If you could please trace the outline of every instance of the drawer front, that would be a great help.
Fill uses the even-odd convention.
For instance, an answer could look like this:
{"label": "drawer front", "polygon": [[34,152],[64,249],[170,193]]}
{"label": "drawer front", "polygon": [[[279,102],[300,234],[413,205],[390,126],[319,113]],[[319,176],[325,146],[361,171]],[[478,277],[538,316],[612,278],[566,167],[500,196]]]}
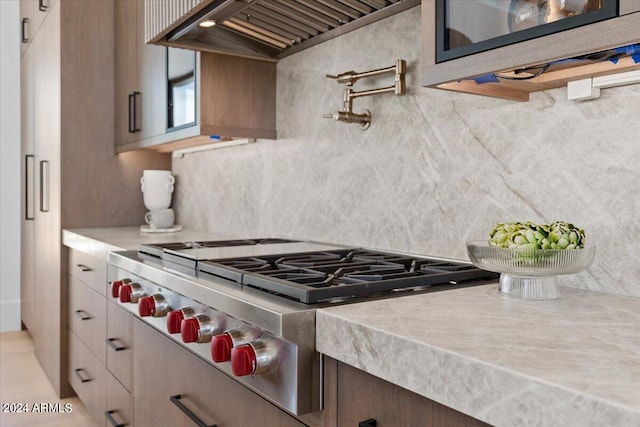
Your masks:
{"label": "drawer front", "polygon": [[106,262],[77,250],[69,248],[69,258],[68,273],[79,280],[88,285],[101,295],[106,296],[107,285]]}
{"label": "drawer front", "polygon": [[205,425],[246,426],[255,425],[258,420],[261,427],[299,427],[304,425],[212,366],[164,336],[153,328],[136,319],[133,326],[133,336],[137,343],[134,355],[134,393],[136,398],[144,408],[165,426],[181,426],[192,427],[194,422],[187,413],[191,413]]}
{"label": "drawer front", "polygon": [[105,386],[106,370],[104,366],[72,331],[69,331],[69,371],[68,378],[69,382],[89,412],[96,425],[103,425],[104,421],[105,403]]}
{"label": "drawer front", "polygon": [[128,391],[132,392],[132,376],[131,372],[132,366],[132,325],[133,315],[113,302],[107,301],[107,329],[106,348],[107,368]]}
{"label": "drawer front", "polygon": [[134,415],[135,427],[161,427],[159,423],[155,421],[155,420],[134,397]]}
{"label": "drawer front", "polygon": [[106,373],[106,410],[104,414],[105,422],[105,427],[128,426],[132,426],[134,420],[133,415],[133,399],[130,393],[120,383],[113,375]]}
{"label": "drawer front", "polygon": [[72,276],[69,276],[69,327],[84,343],[98,359],[101,363],[106,364],[106,345],[105,341],[106,329],[106,299]]}

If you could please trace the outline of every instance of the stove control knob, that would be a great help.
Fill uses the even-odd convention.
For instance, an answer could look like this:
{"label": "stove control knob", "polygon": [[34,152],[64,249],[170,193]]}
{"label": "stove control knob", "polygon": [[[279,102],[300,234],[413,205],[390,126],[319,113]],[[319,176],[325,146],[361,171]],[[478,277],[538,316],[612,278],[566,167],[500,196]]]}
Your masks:
{"label": "stove control knob", "polygon": [[139,283],[133,282],[134,283],[124,284],[120,287],[119,294],[119,298],[121,303],[129,302],[132,303],[137,303],[140,297],[144,296],[146,294]]}
{"label": "stove control knob", "polygon": [[217,363],[226,362],[231,360],[231,354],[232,348],[245,344],[259,337],[261,333],[257,330],[248,328],[241,327],[228,330],[221,334],[213,337],[211,343],[211,356],[213,361]]}
{"label": "stove control knob", "polygon": [[231,360],[232,368],[234,375],[238,376],[257,375],[265,375],[276,369],[278,360],[277,355],[278,350],[275,340],[267,338],[260,338],[240,346],[232,348]]}
{"label": "stove control knob", "polygon": [[160,294],[155,294],[151,296],[144,296],[139,299],[138,304],[139,315],[142,317],[152,316],[155,317],[161,317],[165,316],[170,309],[168,301]]}
{"label": "stove control knob", "polygon": [[175,334],[181,332],[181,324],[184,319],[187,318],[193,317],[195,313],[193,309],[187,306],[185,306],[177,310],[169,311],[167,318],[167,329],[170,334]]}
{"label": "stove control knob", "polygon": [[131,279],[126,278],[125,279],[113,281],[111,283],[111,294],[113,298],[118,298],[119,296],[119,291],[121,286],[131,283]]}
{"label": "stove control knob", "polygon": [[181,324],[181,334],[183,342],[187,343],[194,342],[202,343],[209,342],[213,335],[220,333],[223,329],[223,320],[217,316],[211,318],[206,314],[202,313],[189,318],[184,319]]}

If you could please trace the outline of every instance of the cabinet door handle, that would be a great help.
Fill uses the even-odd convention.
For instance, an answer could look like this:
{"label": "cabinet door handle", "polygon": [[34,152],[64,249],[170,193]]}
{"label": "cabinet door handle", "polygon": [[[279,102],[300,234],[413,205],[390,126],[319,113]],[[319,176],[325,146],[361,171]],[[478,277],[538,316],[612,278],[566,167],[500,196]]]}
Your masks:
{"label": "cabinet door handle", "polygon": [[132,113],[133,121],[133,131],[136,132],[140,132],[141,129],[137,126],[138,122],[137,117],[137,96],[141,95],[141,93],[137,91],[132,92],[133,98],[133,115]]}
{"label": "cabinet door handle", "polygon": [[27,36],[27,25],[29,21],[29,19],[27,18],[23,18],[21,22],[21,42],[23,43],[27,43],[29,42],[29,38]]}
{"label": "cabinet door handle", "polygon": [[49,161],[43,159],[40,163],[40,212],[49,212]]}
{"label": "cabinet door handle", "polygon": [[77,267],[83,272],[88,272],[93,270],[89,267],[83,264],[76,264]]}
{"label": "cabinet door handle", "polygon": [[131,133],[135,133],[135,127],[133,122],[134,118],[133,116],[134,112],[134,102],[135,102],[133,93],[129,93],[131,94],[128,94],[128,132]]}
{"label": "cabinet door handle", "polygon": [[136,96],[141,94],[137,90],[128,95],[128,129],[129,133],[135,133],[140,131],[140,128],[137,127],[137,115],[136,113],[137,109],[137,105]]}
{"label": "cabinet door handle", "polygon": [[179,394],[170,397],[170,401],[173,403],[195,423],[199,427],[217,427],[217,424],[209,425],[204,422],[198,417],[186,406],[179,400],[183,397]]}
{"label": "cabinet door handle", "polygon": [[34,220],[35,218],[34,200],[35,186],[34,176],[35,172],[34,167],[34,155],[25,155],[25,160],[25,220]]}
{"label": "cabinet door handle", "polygon": [[371,418],[360,422],[359,421],[358,427],[375,427],[377,426],[377,422],[375,419]]}
{"label": "cabinet door handle", "polygon": [[83,368],[76,368],[78,369],[74,369],[74,371],[77,377],[79,378],[82,383],[84,383],[88,382],[92,380],[91,378],[85,375],[82,375],[81,372],[85,372]]}
{"label": "cabinet door handle", "polygon": [[75,312],[78,317],[83,321],[92,319],[92,316],[84,310],[76,310]]}
{"label": "cabinet door handle", "polygon": [[123,345],[118,345],[114,342],[118,340],[117,338],[108,338],[105,340],[107,345],[110,347],[115,351],[121,351],[126,349],[127,347]]}
{"label": "cabinet door handle", "polygon": [[108,410],[106,411],[105,412],[105,416],[110,423],[113,427],[124,427],[129,424],[125,423],[119,423],[115,420],[113,416],[117,411],[115,410]]}
{"label": "cabinet door handle", "polygon": [[48,10],[48,6],[44,4],[44,0],[39,0],[39,10],[44,12]]}

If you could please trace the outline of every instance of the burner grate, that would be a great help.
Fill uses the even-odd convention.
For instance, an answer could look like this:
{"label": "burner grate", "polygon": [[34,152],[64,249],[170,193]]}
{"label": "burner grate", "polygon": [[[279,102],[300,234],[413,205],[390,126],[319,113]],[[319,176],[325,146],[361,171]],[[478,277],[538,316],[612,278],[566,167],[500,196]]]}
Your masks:
{"label": "burner grate", "polygon": [[485,271],[463,262],[445,261],[357,249],[340,250],[309,253],[266,256],[255,258],[239,258],[204,261],[198,264],[200,271],[233,280],[243,285],[283,296],[308,304],[341,299],[368,296],[381,293],[402,290],[421,290],[436,286],[447,287],[474,280],[497,278],[497,274]]}

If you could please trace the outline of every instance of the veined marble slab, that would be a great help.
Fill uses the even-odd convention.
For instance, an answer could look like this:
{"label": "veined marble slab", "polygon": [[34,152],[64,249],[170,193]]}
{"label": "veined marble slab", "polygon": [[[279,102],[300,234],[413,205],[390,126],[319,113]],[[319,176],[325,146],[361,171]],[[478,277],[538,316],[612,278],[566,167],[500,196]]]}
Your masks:
{"label": "veined marble slab", "polygon": [[[559,220],[569,221],[586,230],[588,243],[598,245],[595,263],[587,272],[565,277],[562,282],[574,287],[640,297],[640,146],[640,84],[604,90],[600,99],[583,103],[567,100],[565,88],[531,94],[531,102],[522,103],[421,87],[419,82],[422,45],[420,7],[415,7],[279,60],[277,67],[277,118],[278,140],[194,153],[171,161],[176,183],[174,203],[179,223],[203,230],[226,230],[237,233],[294,235],[299,238],[462,259],[467,259],[465,241],[486,238],[497,222],[528,221],[548,223]],[[407,60],[407,95],[398,96],[387,94],[355,99],[354,112],[371,111],[372,126],[363,133],[358,126],[325,119],[322,115],[341,108],[344,86],[324,76],[350,70],[363,71],[391,66],[398,59]],[[390,76],[359,80],[353,88],[358,91],[391,85]]]}
{"label": "veined marble slab", "polygon": [[563,287],[561,299],[549,301],[525,301],[500,294],[495,284],[456,290],[403,297],[322,309],[317,312],[316,344],[318,351],[334,358],[495,426],[624,427],[640,426],[640,298],[620,296]]}

